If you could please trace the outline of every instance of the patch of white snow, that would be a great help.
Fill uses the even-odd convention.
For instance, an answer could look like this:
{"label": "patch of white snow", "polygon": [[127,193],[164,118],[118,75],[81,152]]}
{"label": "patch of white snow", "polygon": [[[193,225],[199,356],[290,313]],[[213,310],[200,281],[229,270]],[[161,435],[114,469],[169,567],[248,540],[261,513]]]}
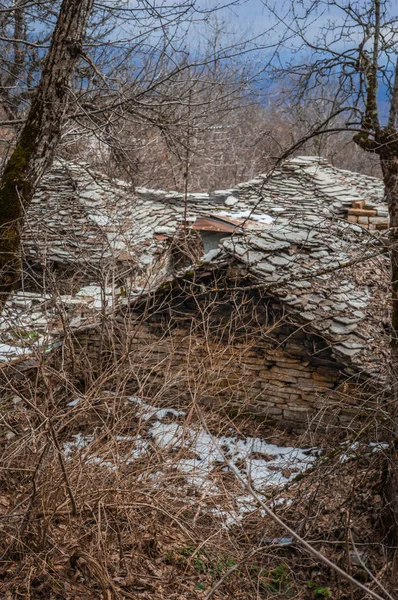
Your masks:
{"label": "patch of white snow", "polygon": [[262,214],[255,214],[249,210],[237,212],[225,211],[220,211],[215,214],[219,216],[224,216],[233,219],[243,219],[248,218],[263,224],[270,224],[274,222],[274,218],[269,215],[264,213]]}

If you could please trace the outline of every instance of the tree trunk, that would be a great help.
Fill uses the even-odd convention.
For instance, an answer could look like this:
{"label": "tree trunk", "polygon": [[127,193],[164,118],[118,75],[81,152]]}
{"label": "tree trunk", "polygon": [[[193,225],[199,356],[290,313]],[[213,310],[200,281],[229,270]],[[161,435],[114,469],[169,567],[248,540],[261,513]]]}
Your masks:
{"label": "tree trunk", "polygon": [[392,304],[391,327],[391,356],[389,374],[391,393],[389,411],[389,421],[386,428],[389,444],[385,467],[383,496],[384,502],[383,525],[389,539],[394,545],[398,545],[398,416],[398,158],[390,157],[381,160],[385,190],[385,195],[389,208],[390,227],[389,234],[391,270],[391,300]]}
{"label": "tree trunk", "polygon": [[20,251],[21,231],[26,213],[36,188],[46,170],[51,164],[56,147],[59,141],[73,75],[79,57],[88,21],[93,5],[93,0],[63,0],[40,82],[25,124],[21,132],[19,139],[0,180],[0,312],[20,273]]}

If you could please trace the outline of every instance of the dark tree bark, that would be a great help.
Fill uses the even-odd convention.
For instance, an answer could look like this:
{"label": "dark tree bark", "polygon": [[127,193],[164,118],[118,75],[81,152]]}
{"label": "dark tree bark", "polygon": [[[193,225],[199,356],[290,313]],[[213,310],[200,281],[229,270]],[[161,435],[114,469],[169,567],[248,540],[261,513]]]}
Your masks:
{"label": "dark tree bark", "polygon": [[0,179],[0,311],[20,274],[20,252],[21,232],[25,215],[37,186],[46,170],[51,164],[55,150],[60,138],[62,126],[68,101],[68,96],[75,68],[81,52],[82,44],[93,5],[93,0],[63,0],[40,82],[25,124],[20,134],[19,139]]}
{"label": "dark tree bark", "polygon": [[391,346],[390,379],[391,395],[389,413],[389,422],[387,428],[389,440],[389,450],[386,456],[384,483],[382,491],[384,503],[384,508],[382,518],[382,525],[389,539],[398,547],[398,409],[398,163],[397,132],[388,135],[392,148],[387,144],[383,144],[384,151],[380,157],[385,187],[385,195],[389,208],[390,227],[389,233],[391,271]]}
{"label": "dark tree bark", "polygon": [[[385,461],[383,483],[381,492],[383,497],[382,526],[390,542],[398,548],[398,390],[398,132],[395,126],[396,118],[396,106],[394,102],[391,109],[394,113],[394,117],[386,127],[382,127],[373,119],[365,118],[362,123],[363,132],[354,136],[354,140],[363,150],[375,153],[379,156],[382,170],[385,189],[385,199],[388,204],[389,212],[389,247],[391,271],[391,330],[390,349],[389,382],[390,393],[388,414],[389,418],[386,428],[386,438],[389,442],[389,448],[385,455]],[[396,77],[396,87],[398,96],[398,77]],[[398,558],[398,549],[396,556]]]}
{"label": "dark tree bark", "polygon": [[385,48],[382,47],[382,22],[381,17],[383,0],[372,0],[372,8],[374,15],[373,48],[371,57],[361,52],[367,86],[365,110],[361,123],[362,131],[354,136],[354,141],[364,150],[379,155],[385,189],[385,196],[389,210],[389,233],[391,276],[391,328],[389,378],[389,385],[391,392],[388,411],[389,421],[386,430],[389,443],[389,448],[386,454],[382,492],[384,503],[382,517],[382,524],[390,541],[396,546],[394,565],[398,559],[398,468],[397,464],[398,452],[398,131],[397,127],[398,107],[398,59],[395,57],[395,71],[391,94],[387,124],[382,127],[379,116],[378,93],[380,71],[379,58]]}

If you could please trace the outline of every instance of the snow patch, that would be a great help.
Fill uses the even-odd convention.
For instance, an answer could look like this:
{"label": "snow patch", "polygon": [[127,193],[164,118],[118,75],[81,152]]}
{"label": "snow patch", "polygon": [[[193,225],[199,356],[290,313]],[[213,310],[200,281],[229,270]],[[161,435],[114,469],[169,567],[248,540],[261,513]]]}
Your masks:
{"label": "snow patch", "polygon": [[[139,434],[132,436],[116,436],[114,440],[120,442],[129,442],[131,446],[123,457],[116,455],[113,463],[88,453],[84,460],[89,464],[96,464],[105,468],[116,469],[118,463],[129,464],[154,451],[162,453],[162,471],[147,474],[147,479],[153,480],[153,485],[161,484],[161,478],[165,478],[169,470],[175,470],[184,476],[186,484],[199,489],[204,496],[211,496],[213,507],[217,496],[224,494],[219,484],[221,475],[235,469],[240,472],[260,494],[287,483],[298,473],[304,472],[316,460],[316,452],[312,449],[306,449],[278,446],[260,438],[249,437],[242,439],[232,435],[215,435],[196,425],[189,426],[184,423],[185,412],[171,407],[161,408],[148,404],[138,397],[129,397],[128,401],[136,405],[138,417],[145,423],[145,439]],[[247,513],[258,509],[256,502],[250,495],[235,492],[230,508],[219,507],[208,509],[213,513],[221,516],[226,526],[237,522]],[[64,444],[65,456],[70,456],[73,450],[82,451],[94,438],[77,434],[73,440]],[[146,474],[141,474],[139,478],[144,478]]]}
{"label": "snow patch", "polygon": [[78,397],[78,398],[75,399],[68,403],[67,406],[72,407],[73,407],[79,404],[79,403],[82,399]]}
{"label": "snow patch", "polygon": [[112,304],[112,295],[114,291],[112,287],[107,287],[103,288],[97,285],[88,285],[82,287],[76,295],[76,298],[90,298],[93,304],[94,308],[100,309],[103,307],[103,303],[105,303],[105,306]]}
{"label": "snow patch", "polygon": [[31,352],[29,348],[26,348],[17,346],[13,346],[6,344],[0,344],[0,360],[9,360],[12,358],[26,354],[28,354]]}
{"label": "snow patch", "polygon": [[263,224],[270,224],[274,222],[274,218],[269,215],[264,213],[262,214],[254,214],[249,209],[245,211],[236,212],[226,211],[221,211],[216,213],[217,216],[224,216],[233,219],[243,219],[248,218]]}

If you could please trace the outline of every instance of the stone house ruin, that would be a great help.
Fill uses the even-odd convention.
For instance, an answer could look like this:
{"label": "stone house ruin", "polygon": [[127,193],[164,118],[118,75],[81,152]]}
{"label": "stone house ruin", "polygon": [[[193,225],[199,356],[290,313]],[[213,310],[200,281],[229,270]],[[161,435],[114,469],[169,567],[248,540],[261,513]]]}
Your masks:
{"label": "stone house ruin", "polygon": [[[228,190],[189,195],[137,188],[91,172],[87,166],[58,161],[45,179],[32,205],[25,237],[25,279],[8,306],[17,324],[41,331],[50,346],[73,342],[75,364],[80,364],[80,385],[88,385],[113,361],[119,365],[115,377],[128,381],[130,387],[143,395],[171,395],[176,402],[195,399],[234,411],[243,411],[297,430],[332,423],[350,423],[364,412],[374,410],[373,393],[379,382],[388,345],[388,268],[382,238],[374,236],[383,224],[389,227],[381,180],[339,170],[317,157],[300,157],[285,162],[278,170]],[[54,282],[62,280],[56,304],[46,288],[49,271]],[[365,217],[351,211],[373,212]]]}
{"label": "stone house ruin", "polygon": [[[387,305],[388,291],[385,259],[366,233],[347,223],[310,215],[297,224],[290,220],[259,231],[238,233],[221,241],[217,251],[210,250],[198,264],[167,280],[151,293],[138,296],[119,312],[113,332],[112,345],[125,349],[127,334],[129,351],[125,356],[125,368],[133,370],[132,384],[143,395],[170,394],[175,398],[191,398],[221,406],[233,412],[244,412],[300,430],[330,423],[350,423],[376,409],[372,400],[376,384],[380,385],[380,368],[388,346],[383,324],[387,323]],[[85,358],[101,342],[98,330],[90,329],[79,334],[79,346]],[[106,362],[108,349],[102,345],[102,360]],[[386,285],[369,285],[374,277]]]}
{"label": "stone house ruin", "polygon": [[[376,223],[372,219],[386,219],[387,208],[383,201],[384,187],[379,179],[336,169],[319,157],[300,157],[288,160],[277,170],[241,184],[233,189],[215,191],[211,193],[190,193],[185,200],[182,193],[131,187],[128,183],[92,171],[87,164],[76,164],[60,159],[56,160],[50,173],[44,178],[28,212],[24,237],[25,279],[22,284],[29,287],[29,273],[35,270],[39,273],[51,267],[74,274],[80,273],[82,283],[92,283],[99,279],[103,271],[114,267],[121,280],[129,275],[133,287],[149,287],[164,277],[162,254],[181,227],[184,219],[198,231],[200,219],[211,217],[232,223],[229,233],[233,232],[240,220],[249,218],[257,223],[309,214],[333,215],[375,230],[381,228],[381,221]],[[207,249],[217,246],[221,235],[202,225],[201,234]],[[363,216],[361,210],[370,213]]]}

